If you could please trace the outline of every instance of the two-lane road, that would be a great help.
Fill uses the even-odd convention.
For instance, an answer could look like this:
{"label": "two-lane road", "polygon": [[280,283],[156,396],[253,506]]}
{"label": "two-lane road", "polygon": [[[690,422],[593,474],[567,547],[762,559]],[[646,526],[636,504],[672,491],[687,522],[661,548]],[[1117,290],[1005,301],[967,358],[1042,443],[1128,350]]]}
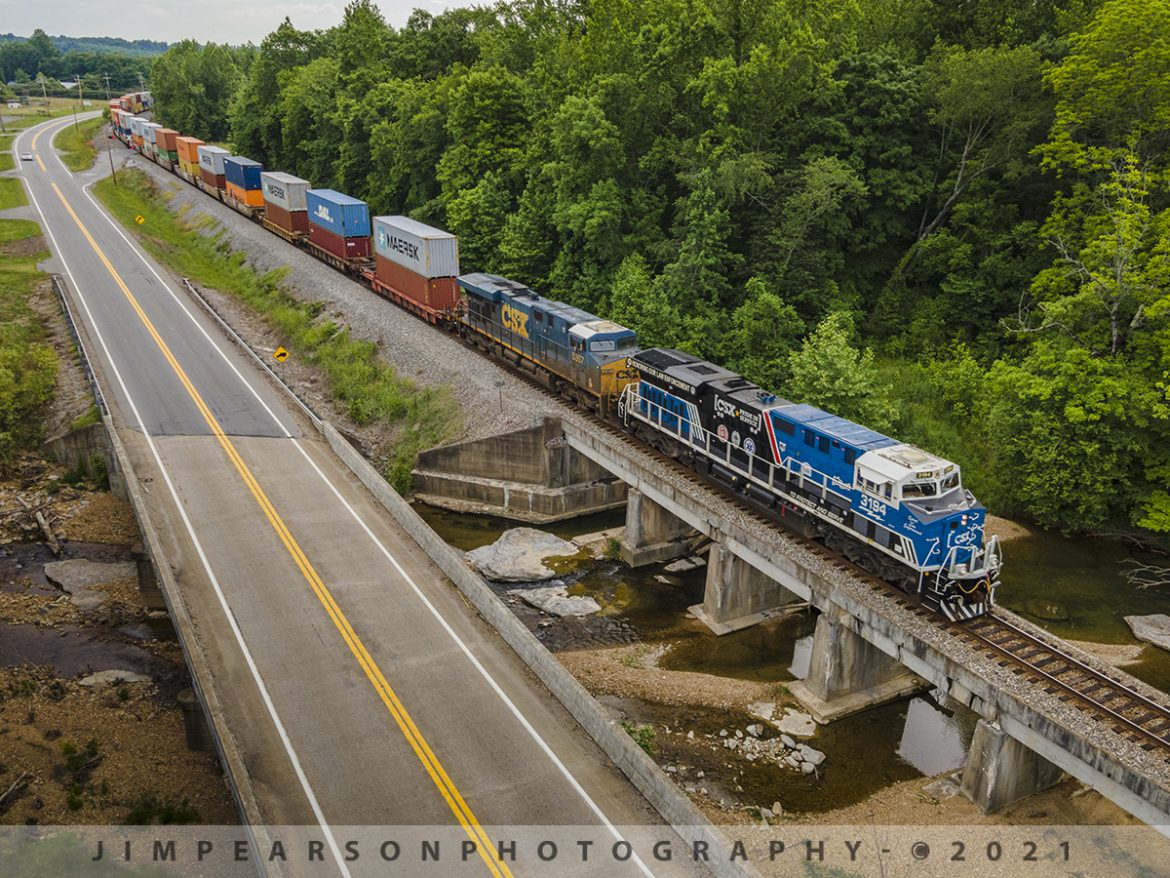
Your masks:
{"label": "two-lane road", "polygon": [[[599,849],[659,820],[641,797],[500,638],[469,609],[425,554],[394,524],[282,395],[175,287],[164,270],[127,237],[87,190],[98,169],[75,177],[49,147],[54,131],[73,122],[56,120],[19,134],[14,151],[34,153],[35,162],[18,162],[60,270],[65,276],[116,425],[149,498],[151,517],[163,537],[199,642],[189,645],[208,659],[227,729],[242,753],[266,825],[311,825],[326,839],[327,858],[338,875],[373,874],[364,862],[346,862],[342,826],[455,826],[477,855],[457,865],[471,875],[580,874],[637,875],[684,873],[682,863],[662,864],[637,854],[622,864],[565,858],[545,865],[498,855],[504,827],[587,826]],[[649,836],[673,838],[657,825]]]}

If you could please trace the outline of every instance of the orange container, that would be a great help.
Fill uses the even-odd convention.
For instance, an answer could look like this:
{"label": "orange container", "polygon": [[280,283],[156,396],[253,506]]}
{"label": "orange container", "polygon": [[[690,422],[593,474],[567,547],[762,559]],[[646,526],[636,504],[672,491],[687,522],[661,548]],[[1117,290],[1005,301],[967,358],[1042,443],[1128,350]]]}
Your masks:
{"label": "orange container", "polygon": [[226,190],[227,194],[237,201],[252,207],[264,207],[264,203],[262,190],[246,190],[230,182],[226,183]]}
{"label": "orange container", "polygon": [[172,129],[166,128],[160,128],[155,130],[155,140],[156,144],[160,149],[170,152],[176,151],[176,139],[178,136],[178,132]]}
{"label": "orange container", "polygon": [[197,147],[204,144],[202,140],[192,137],[177,136],[175,139],[175,144],[172,148],[176,150],[180,161],[185,160],[189,163],[198,166],[199,162],[197,151]]}

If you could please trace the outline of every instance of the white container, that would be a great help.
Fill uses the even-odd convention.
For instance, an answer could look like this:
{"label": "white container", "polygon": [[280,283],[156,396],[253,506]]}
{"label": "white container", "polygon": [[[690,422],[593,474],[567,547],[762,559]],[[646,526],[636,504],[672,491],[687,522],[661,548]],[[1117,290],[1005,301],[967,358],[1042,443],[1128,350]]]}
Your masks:
{"label": "white container", "polygon": [[262,172],[261,177],[261,182],[264,200],[284,209],[290,212],[307,210],[305,193],[312,186],[308,181],[283,172]]}
{"label": "white container", "polygon": [[229,151],[220,147],[203,144],[197,147],[200,167],[217,176],[224,174],[224,159],[230,155]]}
{"label": "white container", "polygon": [[458,239],[455,235],[403,216],[380,216],[373,219],[374,232],[373,237],[375,252],[382,257],[426,278],[454,277],[459,275]]}

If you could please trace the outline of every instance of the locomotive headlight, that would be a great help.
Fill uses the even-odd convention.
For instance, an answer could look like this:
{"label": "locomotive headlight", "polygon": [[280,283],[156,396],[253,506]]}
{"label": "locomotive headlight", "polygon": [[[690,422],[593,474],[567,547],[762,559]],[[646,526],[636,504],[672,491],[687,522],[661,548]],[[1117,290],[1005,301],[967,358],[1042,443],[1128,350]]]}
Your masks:
{"label": "locomotive headlight", "polygon": [[968,517],[965,513],[961,518],[961,523],[965,526],[968,522]]}

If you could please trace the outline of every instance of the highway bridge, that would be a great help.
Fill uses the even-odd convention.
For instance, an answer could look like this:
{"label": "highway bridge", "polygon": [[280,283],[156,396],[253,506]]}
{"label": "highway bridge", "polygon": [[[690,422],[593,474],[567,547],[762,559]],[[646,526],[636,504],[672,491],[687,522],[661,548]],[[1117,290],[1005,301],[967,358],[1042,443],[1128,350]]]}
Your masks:
{"label": "highway bridge", "polygon": [[[577,826],[605,849],[637,832],[674,837],[655,810],[517,655],[465,600],[423,550],[397,525],[284,394],[110,217],[89,190],[103,168],[76,176],[63,167],[50,142],[69,119],[41,123],[16,137],[13,151],[34,156],[20,168],[83,341],[99,381],[119,445],[124,449],[147,526],[157,535],[163,585],[245,821],[262,835],[265,827],[308,826],[325,841],[325,860],[337,876],[373,874],[378,866],[346,861],[342,826],[431,826],[452,828],[475,849],[466,873],[502,876],[547,873],[547,866],[500,856],[498,842],[508,827]],[[635,843],[633,855],[604,869],[609,875],[693,875],[696,866],[651,861]],[[594,864],[558,863],[557,874],[594,874]]]}

